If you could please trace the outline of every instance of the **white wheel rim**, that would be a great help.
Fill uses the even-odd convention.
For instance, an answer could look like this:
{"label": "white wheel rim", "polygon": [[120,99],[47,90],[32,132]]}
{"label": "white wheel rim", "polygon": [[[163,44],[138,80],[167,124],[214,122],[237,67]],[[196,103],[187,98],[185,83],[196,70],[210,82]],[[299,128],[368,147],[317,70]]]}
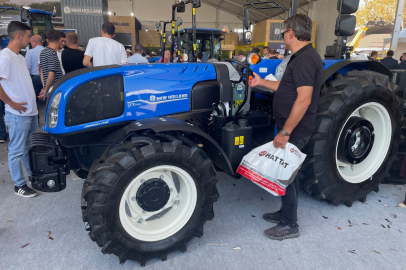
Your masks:
{"label": "white wheel rim", "polygon": [[345,126],[351,117],[361,117],[367,119],[373,125],[375,138],[374,139],[374,143],[371,150],[366,159],[359,163],[352,165],[341,162],[337,157],[339,140],[337,139],[336,151],[335,152],[335,157],[337,169],[342,178],[346,181],[353,184],[360,183],[366,180],[372,180],[374,175],[381,166],[387,155],[391,143],[392,131],[392,127],[391,118],[386,108],[378,102],[372,102],[366,103],[359,107],[348,117],[341,130],[338,138],[342,135]]}
{"label": "white wheel rim", "polygon": [[[125,190],[121,199],[119,209],[119,213],[120,221],[125,231],[133,237],[138,240],[150,242],[163,240],[177,233],[188,222],[194,211],[197,200],[197,191],[195,183],[192,177],[183,169],[173,166],[165,165],[152,168],[142,173],[132,180]],[[158,178],[164,181],[171,190],[169,199],[165,206],[158,210],[153,212],[149,212],[145,211],[140,207],[135,199],[138,190],[146,180]],[[176,174],[179,182],[179,193],[176,187],[173,174]],[[156,214],[163,213],[161,218],[156,218]],[[131,216],[128,215],[130,211]],[[148,219],[155,218],[151,220]]]}

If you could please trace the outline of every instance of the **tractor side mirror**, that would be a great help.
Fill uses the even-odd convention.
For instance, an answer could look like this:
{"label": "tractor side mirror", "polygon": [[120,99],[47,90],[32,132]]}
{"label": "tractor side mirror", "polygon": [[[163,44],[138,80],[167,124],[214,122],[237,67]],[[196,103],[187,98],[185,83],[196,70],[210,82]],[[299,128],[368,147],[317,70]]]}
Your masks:
{"label": "tractor side mirror", "polygon": [[28,20],[28,10],[24,9],[22,9],[21,12],[21,18],[22,22],[27,22]]}
{"label": "tractor side mirror", "polygon": [[247,7],[245,10],[244,8],[243,22],[243,26],[244,30],[249,30],[249,10]]}
{"label": "tractor side mirror", "polygon": [[183,22],[182,18],[178,17],[175,23],[176,28],[177,27],[181,25],[182,25]]}
{"label": "tractor side mirror", "polygon": [[356,25],[356,17],[352,15],[341,15],[341,18],[338,18],[336,24],[335,36],[352,36],[354,33]]}
{"label": "tractor side mirror", "polygon": [[349,36],[353,35],[355,30],[356,24],[356,18],[354,15],[350,15],[354,13],[358,10],[360,0],[338,0],[337,5],[337,10],[339,11],[339,15],[337,21],[336,20],[335,35],[338,36]]}
{"label": "tractor side mirror", "polygon": [[252,41],[252,32],[250,31],[246,31],[245,33],[244,31],[243,40],[244,44],[247,45],[251,45]]}
{"label": "tractor side mirror", "polygon": [[181,3],[178,4],[180,4],[177,8],[177,12],[180,13],[184,13],[185,11],[185,5],[182,1]]}

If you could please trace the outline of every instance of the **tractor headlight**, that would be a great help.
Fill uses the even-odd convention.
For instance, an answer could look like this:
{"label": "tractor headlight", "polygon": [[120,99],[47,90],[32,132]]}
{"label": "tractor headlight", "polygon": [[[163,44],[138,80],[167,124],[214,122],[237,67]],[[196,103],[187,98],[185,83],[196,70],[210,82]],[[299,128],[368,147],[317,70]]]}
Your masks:
{"label": "tractor headlight", "polygon": [[48,126],[49,128],[53,128],[56,127],[58,120],[58,114],[59,104],[61,96],[61,92],[60,92],[56,94],[52,100],[51,103],[48,114]]}

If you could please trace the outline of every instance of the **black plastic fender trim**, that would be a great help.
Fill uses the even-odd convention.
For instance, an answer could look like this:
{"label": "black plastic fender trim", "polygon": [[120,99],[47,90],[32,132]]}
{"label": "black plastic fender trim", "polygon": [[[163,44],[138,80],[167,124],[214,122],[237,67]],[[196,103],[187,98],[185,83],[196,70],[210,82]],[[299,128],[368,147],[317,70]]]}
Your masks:
{"label": "black plastic fender trim", "polygon": [[167,117],[159,117],[155,118],[152,118],[136,121],[128,125],[123,128],[127,134],[136,131],[146,130],[150,129],[157,133],[161,132],[174,131],[189,132],[197,135],[205,147],[205,151],[212,160],[214,164],[228,174],[234,176],[235,174],[232,168],[230,161],[221,147],[217,142],[206,133],[192,124],[187,123],[173,118]]}
{"label": "black plastic fender trim", "polygon": [[342,60],[344,61],[339,61],[325,69],[323,73],[322,80],[323,84],[324,83],[336,72],[342,68],[348,66],[352,64],[364,64],[370,67],[372,71],[375,71],[382,74],[387,75],[390,79],[393,77],[393,73],[384,65],[377,61],[367,60]]}

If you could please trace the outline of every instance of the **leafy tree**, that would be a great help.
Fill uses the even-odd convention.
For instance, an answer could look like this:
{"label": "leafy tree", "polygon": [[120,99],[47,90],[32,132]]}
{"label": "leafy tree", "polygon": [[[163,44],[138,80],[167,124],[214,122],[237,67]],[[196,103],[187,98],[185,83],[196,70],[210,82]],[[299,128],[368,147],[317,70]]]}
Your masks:
{"label": "leafy tree", "polygon": [[[369,21],[379,20],[383,20],[386,24],[394,21],[396,14],[397,0],[364,0],[364,5],[360,7],[356,13],[357,21],[358,26],[362,26]],[[404,27],[406,20],[406,5],[403,11],[403,17]]]}

